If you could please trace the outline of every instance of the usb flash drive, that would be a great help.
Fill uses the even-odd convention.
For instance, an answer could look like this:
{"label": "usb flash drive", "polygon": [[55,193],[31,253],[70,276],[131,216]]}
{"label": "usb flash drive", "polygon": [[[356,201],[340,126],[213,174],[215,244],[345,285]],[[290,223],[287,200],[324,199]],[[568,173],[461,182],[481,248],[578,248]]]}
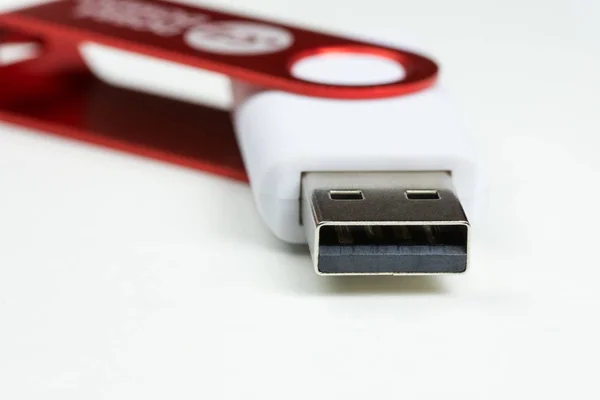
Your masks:
{"label": "usb flash drive", "polygon": [[417,93],[393,98],[351,101],[310,98],[284,92],[241,90],[235,92],[251,94],[237,99],[234,115],[235,128],[257,206],[265,222],[279,238],[288,242],[309,243],[316,271],[321,274],[403,274],[456,273],[465,271],[467,266],[469,214],[474,204],[478,181],[473,152],[459,121],[437,86]]}
{"label": "usb flash drive", "polygon": [[[41,49],[33,58],[0,66],[0,118],[13,123],[239,179],[248,177],[260,214],[277,237],[290,243],[308,243],[317,274],[327,275],[362,274],[428,274],[465,272],[468,262],[469,221],[478,192],[478,174],[469,142],[437,83],[438,66],[432,59],[408,50],[321,33],[206,8],[199,8],[157,0],[65,0],[0,15],[0,44],[33,44]],[[108,47],[141,57],[152,57],[225,75],[231,79],[234,103],[230,116],[222,111],[108,85],[96,77],[79,48],[90,44]],[[382,60],[400,67],[403,73],[390,80],[377,75]],[[298,64],[312,58],[317,59],[308,75],[298,71]],[[323,54],[337,58],[333,68],[318,61]],[[364,72],[371,75],[366,81],[357,81],[354,76]],[[363,57],[359,64],[342,60]],[[126,123],[114,113],[128,114]]]}

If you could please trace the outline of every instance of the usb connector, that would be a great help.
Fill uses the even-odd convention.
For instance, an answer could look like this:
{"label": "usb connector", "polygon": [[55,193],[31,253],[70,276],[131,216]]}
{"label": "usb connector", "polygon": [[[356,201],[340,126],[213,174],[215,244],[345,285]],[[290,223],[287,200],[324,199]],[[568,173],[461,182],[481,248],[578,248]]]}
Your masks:
{"label": "usb connector", "polygon": [[446,172],[309,172],[302,176],[302,219],[317,274],[329,275],[422,274],[461,273],[467,269],[468,234],[469,224],[463,208],[454,191],[450,174]]}

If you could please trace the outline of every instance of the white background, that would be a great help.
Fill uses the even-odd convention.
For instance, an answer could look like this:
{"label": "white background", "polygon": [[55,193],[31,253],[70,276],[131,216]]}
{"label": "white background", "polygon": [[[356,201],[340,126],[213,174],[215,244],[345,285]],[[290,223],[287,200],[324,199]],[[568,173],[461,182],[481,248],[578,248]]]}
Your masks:
{"label": "white background", "polygon": [[[341,1],[217,0],[208,2],[301,25],[350,33],[385,32],[389,39],[405,34],[418,38],[443,65],[442,78],[474,140],[491,184],[487,207],[473,228],[471,270],[467,275],[435,278],[331,279],[315,276],[306,249],[279,243],[261,222],[247,186],[198,172],[51,137],[0,123],[0,399],[427,399],[598,398],[600,275],[599,247],[600,107],[600,7],[596,1],[479,0],[427,1],[351,0]],[[3,9],[26,2],[0,0]]]}

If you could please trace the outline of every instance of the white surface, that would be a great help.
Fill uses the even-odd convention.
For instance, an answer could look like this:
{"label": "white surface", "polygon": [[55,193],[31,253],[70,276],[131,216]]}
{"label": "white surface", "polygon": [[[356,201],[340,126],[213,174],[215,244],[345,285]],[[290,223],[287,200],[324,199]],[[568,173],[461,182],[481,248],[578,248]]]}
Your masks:
{"label": "white surface", "polygon": [[0,66],[7,66],[15,63],[25,61],[37,57],[39,50],[39,46],[29,43],[24,44],[0,44]]}
{"label": "white surface", "polygon": [[235,126],[238,139],[245,162],[257,206],[266,223],[280,239],[295,243],[306,242],[304,229],[300,222],[300,181],[303,172],[320,171],[452,171],[453,184],[469,218],[473,219],[472,209],[480,199],[480,179],[471,147],[455,111],[449,105],[441,89],[436,87],[416,94],[388,99],[352,101],[313,98],[275,91],[257,91],[241,100],[236,97]]}
{"label": "white surface", "polygon": [[[280,244],[260,221],[248,187],[195,172],[0,125],[0,398],[5,399],[354,399],[426,399],[599,398],[597,378],[600,294],[597,287],[600,263],[597,256],[600,160],[598,156],[600,43],[599,8],[597,1],[388,1],[384,0],[333,2],[306,0],[301,2],[228,0],[230,7],[305,25],[347,31],[407,32],[421,39],[443,64],[443,81],[458,107],[488,171],[490,183],[489,204],[481,222],[473,228],[472,264],[468,275],[443,278],[391,279],[328,279],[314,275],[306,249]],[[25,2],[3,0],[3,7]]]}

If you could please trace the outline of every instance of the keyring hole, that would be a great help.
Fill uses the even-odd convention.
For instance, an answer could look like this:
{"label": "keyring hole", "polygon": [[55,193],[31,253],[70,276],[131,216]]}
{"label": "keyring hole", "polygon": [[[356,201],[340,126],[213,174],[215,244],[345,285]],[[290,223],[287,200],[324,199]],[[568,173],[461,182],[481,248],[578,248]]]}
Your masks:
{"label": "keyring hole", "polygon": [[405,78],[406,72],[404,68],[396,59],[364,50],[356,50],[351,49],[321,49],[317,52],[299,57],[291,65],[291,73],[295,78],[314,83],[344,86],[368,86],[389,84],[401,81]]}

